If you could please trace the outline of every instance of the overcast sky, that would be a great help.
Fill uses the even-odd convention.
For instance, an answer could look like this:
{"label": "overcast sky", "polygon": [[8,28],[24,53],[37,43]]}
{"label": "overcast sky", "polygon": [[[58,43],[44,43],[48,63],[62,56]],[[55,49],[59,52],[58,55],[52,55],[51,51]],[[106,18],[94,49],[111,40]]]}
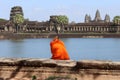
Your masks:
{"label": "overcast sky", "polygon": [[49,20],[49,16],[52,15],[65,15],[69,17],[69,21],[72,22],[70,21],[80,22],[84,22],[85,13],[86,14],[92,15],[91,16],[91,18],[94,19],[95,15],[97,9],[99,9],[101,16],[102,19],[104,19],[105,15],[108,14],[110,15],[111,19],[112,20],[114,16],[119,15],[120,15],[120,0],[0,0],[0,18],[9,19],[9,15],[10,13],[11,7],[16,6],[21,6],[23,8],[24,16],[24,17],[29,19],[30,20],[35,21],[33,20],[38,21],[45,21]]}

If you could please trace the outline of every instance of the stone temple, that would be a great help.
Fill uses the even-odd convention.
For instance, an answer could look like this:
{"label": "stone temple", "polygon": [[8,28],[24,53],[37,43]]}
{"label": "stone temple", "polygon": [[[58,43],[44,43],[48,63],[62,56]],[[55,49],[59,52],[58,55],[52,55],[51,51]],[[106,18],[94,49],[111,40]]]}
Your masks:
{"label": "stone temple", "polygon": [[97,23],[95,22],[100,23],[104,23],[108,22],[106,23],[110,22],[110,18],[108,14],[107,13],[104,20],[101,19],[101,18],[99,10],[97,10],[95,16],[94,20],[91,20],[91,16],[87,14],[85,16],[85,23],[93,23],[91,22]]}
{"label": "stone temple", "polygon": [[[106,14],[104,19],[102,19],[100,14],[99,10],[97,10],[95,16],[93,20],[90,15],[86,14],[85,18],[85,22],[80,23],[76,23],[72,24],[70,23],[60,26],[61,27],[60,30],[61,33],[99,33],[97,34],[104,33],[120,33],[120,24],[115,23],[111,21],[110,20],[110,16],[107,14]],[[51,22],[53,18],[54,18],[58,15],[53,15],[55,16],[50,16],[50,19],[48,21],[42,22],[36,21],[32,21],[25,19],[23,23],[19,25],[18,29],[18,33],[41,33],[39,34],[44,33],[55,33],[55,30],[54,23]],[[24,16],[23,12],[22,7],[18,6],[15,6],[11,8],[10,13],[10,20],[2,21],[0,21],[0,33],[15,33],[17,30],[13,22],[12,23],[13,18],[16,14],[20,14]]]}
{"label": "stone temple", "polygon": [[24,16],[23,12],[22,7],[18,6],[15,6],[11,8],[10,15],[10,21],[14,20],[13,19],[13,15],[14,16],[17,14],[22,14],[20,15]]}

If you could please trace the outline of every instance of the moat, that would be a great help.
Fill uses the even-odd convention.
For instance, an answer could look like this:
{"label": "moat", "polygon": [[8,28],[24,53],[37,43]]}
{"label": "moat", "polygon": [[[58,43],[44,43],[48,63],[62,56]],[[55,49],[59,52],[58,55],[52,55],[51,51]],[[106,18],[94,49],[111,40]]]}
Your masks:
{"label": "moat", "polygon": [[[69,54],[72,60],[85,60],[83,59],[92,60],[107,60],[116,61],[120,61],[120,48],[119,50],[120,44],[120,39],[118,38],[61,38],[64,42],[68,51]],[[0,54],[1,52],[0,57],[15,58],[44,58],[49,59],[51,56],[50,48],[49,44],[52,39],[53,38],[41,38],[39,39],[28,39],[12,40],[0,40],[0,47],[1,49]]]}

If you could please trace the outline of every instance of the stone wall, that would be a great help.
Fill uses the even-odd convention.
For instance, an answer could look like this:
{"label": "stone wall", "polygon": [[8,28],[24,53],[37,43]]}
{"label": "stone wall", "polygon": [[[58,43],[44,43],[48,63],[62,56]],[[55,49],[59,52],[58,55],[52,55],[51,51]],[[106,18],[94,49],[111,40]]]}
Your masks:
{"label": "stone wall", "polygon": [[[40,34],[36,33],[23,33],[25,34],[21,33],[0,33],[0,41],[2,39],[6,39],[10,40],[14,39],[12,40],[17,39],[31,39],[46,38],[54,38],[56,35],[56,33],[38,33]],[[103,33],[99,34],[95,33],[87,34],[89,33],[68,33],[70,34],[64,33],[59,34],[59,37],[62,38],[120,38],[120,34],[114,33],[109,34],[111,33]]]}
{"label": "stone wall", "polygon": [[102,61],[95,61],[89,60],[77,61],[69,60],[63,61],[65,60],[59,60],[43,59],[39,59],[19,58],[0,58],[0,80],[32,80],[32,78],[36,78],[36,80],[119,80],[120,78],[120,62]]}
{"label": "stone wall", "polygon": [[[105,33],[120,33],[120,26],[119,24],[115,24],[111,22],[107,23],[76,23],[72,24],[64,25],[64,29],[61,28],[60,33],[100,33],[98,34]],[[24,23],[19,26],[18,34],[19,33],[50,33],[55,32],[54,25],[50,23],[48,22],[50,21],[45,22],[29,21],[25,21]],[[16,32],[16,29],[14,25],[11,21],[4,21],[0,22],[0,33],[3,32],[9,32],[13,33]],[[61,27],[63,26],[58,26]]]}

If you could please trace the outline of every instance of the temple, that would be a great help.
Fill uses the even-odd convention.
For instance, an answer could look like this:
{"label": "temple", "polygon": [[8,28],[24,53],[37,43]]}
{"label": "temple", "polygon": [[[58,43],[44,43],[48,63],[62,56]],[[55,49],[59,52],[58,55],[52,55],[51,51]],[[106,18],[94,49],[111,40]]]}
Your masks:
{"label": "temple", "polygon": [[110,22],[110,18],[108,14],[107,13],[104,20],[101,19],[101,18],[99,10],[97,10],[95,16],[94,20],[91,20],[91,16],[87,14],[85,16],[85,23],[109,23]]}
{"label": "temple", "polygon": [[[120,24],[117,24],[111,21],[110,22],[110,17],[107,13],[104,19],[101,18],[99,10],[97,10],[95,16],[95,17],[93,20],[90,15],[86,14],[85,17],[85,22],[81,23],[75,23],[73,24],[69,23],[65,25],[63,26],[65,27],[58,26],[60,27],[60,31],[63,33],[119,33],[120,31]],[[52,15],[48,21],[44,22],[32,21],[27,20],[29,19],[25,19],[24,23],[21,24],[18,29],[19,29],[18,32],[21,33],[54,33],[54,25],[55,24],[51,23],[52,18],[53,18],[58,15]],[[1,21],[0,22],[0,32],[3,33],[12,33],[16,32],[16,30],[15,26],[12,21],[14,15],[19,14],[23,15],[24,17],[24,11],[23,13],[22,7],[18,6],[15,6],[11,8],[10,14],[10,18],[9,20]]]}
{"label": "temple", "polygon": [[22,7],[18,6],[15,6],[11,8],[10,15],[10,21],[12,21],[14,16],[17,14],[22,14],[20,15],[24,16],[23,12]]}

